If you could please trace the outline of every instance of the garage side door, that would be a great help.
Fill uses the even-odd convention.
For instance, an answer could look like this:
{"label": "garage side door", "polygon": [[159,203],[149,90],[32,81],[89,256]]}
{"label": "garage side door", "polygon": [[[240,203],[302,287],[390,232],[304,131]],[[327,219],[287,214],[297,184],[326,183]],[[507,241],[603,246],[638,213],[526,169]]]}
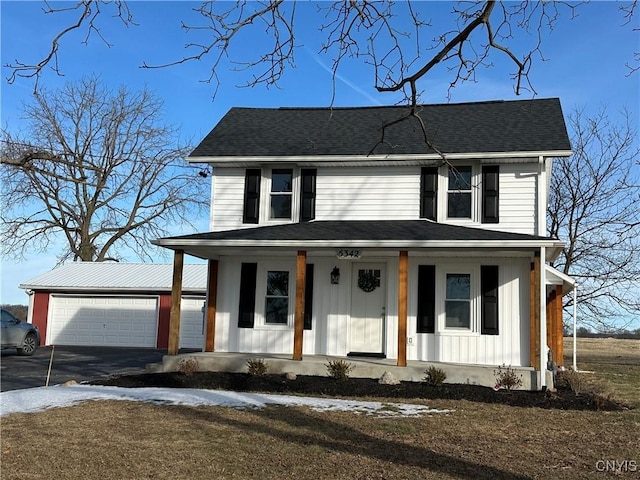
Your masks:
{"label": "garage side door", "polygon": [[180,341],[180,348],[188,348],[203,349],[204,345],[205,328],[204,313],[204,306],[205,300],[201,297],[183,297],[181,301]]}
{"label": "garage side door", "polygon": [[48,325],[47,343],[57,345],[103,346],[156,347],[158,312],[158,299],[154,297],[130,297],[58,295],[52,297],[52,303]]}

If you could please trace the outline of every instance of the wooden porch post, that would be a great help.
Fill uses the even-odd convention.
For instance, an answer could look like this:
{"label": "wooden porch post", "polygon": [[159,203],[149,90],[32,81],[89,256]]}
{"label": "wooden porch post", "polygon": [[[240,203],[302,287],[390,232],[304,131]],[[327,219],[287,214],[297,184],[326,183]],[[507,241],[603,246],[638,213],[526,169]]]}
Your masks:
{"label": "wooden porch post", "polygon": [[295,305],[294,328],[294,343],[293,360],[302,360],[304,323],[304,310],[306,279],[306,251],[297,251],[296,272],[296,290]]}
{"label": "wooden porch post", "polygon": [[182,282],[184,258],[184,250],[176,250],[174,253],[173,274],[171,304],[169,327],[168,350],[168,355],[174,355],[178,354],[179,346],[180,318],[182,289]]}
{"label": "wooden porch post", "polygon": [[398,285],[398,349],[397,366],[405,367],[407,364],[406,354],[407,344],[407,301],[408,279],[408,251],[400,251],[399,256]]}
{"label": "wooden porch post", "polygon": [[206,328],[205,351],[208,352],[213,352],[215,349],[215,328],[217,301],[218,260],[208,260],[208,285],[206,307]]}
{"label": "wooden porch post", "polygon": [[539,294],[540,290],[539,286],[540,280],[540,255],[537,251],[531,264],[530,275],[530,367],[539,368],[540,360],[540,309]]}
{"label": "wooden porch post", "polygon": [[556,335],[556,342],[554,346],[555,361],[556,365],[564,365],[563,354],[563,304],[562,300],[563,294],[563,285],[557,285],[556,288],[555,305]]}
{"label": "wooden porch post", "polygon": [[547,344],[553,351],[555,356],[556,330],[556,324],[555,313],[556,315],[555,304],[556,300],[555,299],[556,293],[554,288],[549,294],[547,298],[546,305],[547,327]]}

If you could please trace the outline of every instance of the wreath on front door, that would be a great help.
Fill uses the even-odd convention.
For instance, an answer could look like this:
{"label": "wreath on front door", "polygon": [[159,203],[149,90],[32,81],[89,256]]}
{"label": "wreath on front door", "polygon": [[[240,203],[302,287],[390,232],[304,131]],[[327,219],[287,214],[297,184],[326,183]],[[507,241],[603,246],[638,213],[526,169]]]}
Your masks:
{"label": "wreath on front door", "polygon": [[372,271],[363,271],[359,272],[358,287],[365,292],[372,292],[377,288],[378,284],[378,280]]}

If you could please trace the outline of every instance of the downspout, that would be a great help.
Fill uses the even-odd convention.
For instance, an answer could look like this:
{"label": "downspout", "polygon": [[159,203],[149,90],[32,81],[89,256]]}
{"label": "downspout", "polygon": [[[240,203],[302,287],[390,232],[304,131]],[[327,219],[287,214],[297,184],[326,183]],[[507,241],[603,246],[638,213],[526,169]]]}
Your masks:
{"label": "downspout", "polygon": [[575,283],[573,291],[573,310],[572,314],[573,318],[573,369],[576,373],[578,371],[577,366],[577,328],[576,330],[577,322],[577,290],[579,284]]}
{"label": "downspout", "polygon": [[[538,220],[537,225],[537,235],[541,236],[545,236],[546,232],[546,226],[547,192],[548,191],[547,184],[546,164],[544,156],[540,155],[538,158],[539,171],[538,196],[538,206],[537,216]],[[544,256],[541,260],[544,266]]]}
{"label": "downspout", "polygon": [[[540,380],[539,384],[540,390],[546,390],[546,377],[548,353],[546,315],[546,303],[547,299],[546,290],[546,247],[540,247],[540,273],[539,296],[540,342],[540,351],[539,360]],[[543,237],[546,233],[546,223],[547,185],[546,164],[544,155],[538,157],[539,174],[538,181],[538,211],[537,234]]]}
{"label": "downspout", "polygon": [[546,309],[546,302],[547,298],[546,293],[546,271],[545,267],[546,249],[543,245],[540,249],[540,261],[541,265],[540,272],[540,290],[539,292],[540,302],[539,306],[540,310],[540,363],[539,367],[540,371],[540,390],[546,390],[546,378],[548,350],[547,340]]}
{"label": "downspout", "polygon": [[29,323],[33,323],[33,319],[34,299],[34,294],[33,290],[28,289],[24,292],[28,295],[28,303],[27,322]]}

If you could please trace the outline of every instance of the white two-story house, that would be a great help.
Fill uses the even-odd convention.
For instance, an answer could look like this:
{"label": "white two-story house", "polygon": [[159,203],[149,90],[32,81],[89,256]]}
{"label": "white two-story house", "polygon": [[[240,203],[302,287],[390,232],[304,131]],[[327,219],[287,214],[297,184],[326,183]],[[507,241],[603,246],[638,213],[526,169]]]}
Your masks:
{"label": "white two-story house", "polygon": [[[545,265],[559,254],[564,243],[546,236],[546,209],[553,158],[572,154],[558,98],[419,106],[420,121],[412,116],[385,128],[408,113],[408,107],[307,108],[232,108],[194,150],[187,160],[213,166],[210,232],[160,239],[153,243],[175,251],[173,295],[179,301],[184,254],[209,260],[205,351],[290,355],[297,361],[307,355],[347,357],[384,357],[403,367],[411,360],[469,365],[508,365],[546,371],[549,348],[556,363],[562,364],[562,298],[572,280]],[[179,340],[179,305],[172,310],[168,352],[176,353]],[[539,375],[538,387],[545,386],[545,375]]]}

